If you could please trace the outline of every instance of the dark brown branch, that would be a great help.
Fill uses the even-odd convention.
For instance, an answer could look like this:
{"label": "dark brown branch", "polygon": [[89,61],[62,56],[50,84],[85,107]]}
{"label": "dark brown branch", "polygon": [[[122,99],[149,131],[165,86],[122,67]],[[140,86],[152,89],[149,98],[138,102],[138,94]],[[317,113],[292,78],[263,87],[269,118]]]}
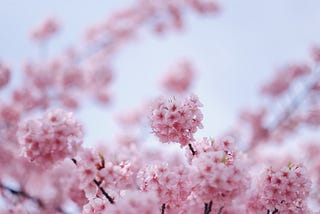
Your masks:
{"label": "dark brown branch", "polygon": [[191,151],[193,156],[194,156],[196,152],[195,151],[191,144],[191,143],[188,144],[190,151]]}
{"label": "dark brown branch", "polygon": [[[221,206],[217,214],[221,214],[224,207],[225,206]],[[212,203],[212,202],[211,201],[211,203]]]}
{"label": "dark brown branch", "polygon": [[204,214],[207,214],[208,205],[209,204],[205,203]]}
{"label": "dark brown branch", "polygon": [[211,212],[212,206],[212,201],[210,201],[208,207],[208,213],[206,214],[209,214]]}
{"label": "dark brown branch", "polygon": [[161,209],[161,214],[164,214],[165,213],[165,209],[166,205],[167,204],[163,203]]}
{"label": "dark brown branch", "polygon": [[[103,187],[100,186],[102,182],[103,181],[99,181],[95,179],[93,181],[95,184],[106,198],[107,198],[110,203],[113,204],[115,203],[113,198],[105,191]],[[77,160],[73,158],[71,159],[74,164],[77,165]]]}
{"label": "dark brown branch", "polygon": [[[9,192],[13,195],[15,195],[19,197],[22,197],[29,200],[34,202],[34,203],[38,205],[39,208],[44,209],[46,208],[44,203],[43,203],[41,199],[35,197],[22,190],[17,190],[2,184],[1,182],[0,184],[0,188]],[[66,214],[66,213],[62,208],[58,207],[56,207],[55,210],[59,213]]]}
{"label": "dark brown branch", "polygon": [[36,203],[40,208],[44,208],[44,205],[42,201],[38,198],[34,197],[30,195],[24,191],[20,190],[16,190],[7,186],[6,186],[1,183],[0,184],[0,188],[1,188],[9,192],[13,195],[21,196],[22,197],[30,200]]}
{"label": "dark brown branch", "polygon": [[100,186],[101,182],[100,182],[95,179],[93,180],[96,185],[102,193],[108,200],[111,204],[114,204],[115,203],[113,198],[105,191],[103,187]]}
{"label": "dark brown branch", "polygon": [[205,205],[204,214],[210,214],[210,213],[212,210],[212,201],[208,202],[210,203],[205,203]]}
{"label": "dark brown branch", "polygon": [[74,158],[71,159],[74,164],[77,165],[77,160]]}

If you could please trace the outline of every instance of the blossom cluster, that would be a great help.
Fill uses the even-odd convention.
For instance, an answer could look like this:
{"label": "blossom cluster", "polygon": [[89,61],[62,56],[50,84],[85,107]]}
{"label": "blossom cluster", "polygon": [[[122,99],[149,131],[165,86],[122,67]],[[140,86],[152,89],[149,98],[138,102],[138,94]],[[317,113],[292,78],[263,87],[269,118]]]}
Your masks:
{"label": "blossom cluster", "polygon": [[191,164],[194,168],[195,172],[195,179],[197,183],[194,190],[194,193],[200,200],[208,203],[212,200],[212,209],[217,211],[222,207],[226,206],[230,207],[239,206],[233,201],[240,196],[244,197],[250,185],[250,178],[247,172],[249,168],[244,159],[240,158],[232,144],[231,139],[226,138],[215,142],[211,140],[205,139],[196,144],[195,148],[198,154],[192,158]]}
{"label": "blossom cluster", "polygon": [[37,42],[43,42],[47,40],[51,37],[56,33],[58,32],[60,27],[58,23],[53,17],[50,17],[48,18],[42,22],[32,31],[31,36],[32,39]]}
{"label": "blossom cluster", "polygon": [[191,193],[192,192],[193,184],[191,180],[190,168],[186,166],[180,166],[169,167],[167,163],[160,163],[158,164],[154,163],[142,168],[137,176],[138,181],[141,191],[151,192],[153,191],[157,193],[160,203],[166,205],[166,211],[170,213],[176,213],[180,211],[184,208],[183,205],[188,204],[187,200]]}
{"label": "blossom cluster", "polygon": [[191,85],[195,77],[195,71],[192,65],[189,61],[184,60],[175,65],[171,67],[163,78],[161,82],[163,86],[167,91],[175,93],[180,94],[187,92]]}
{"label": "blossom cluster", "polygon": [[276,210],[281,213],[308,213],[307,199],[309,195],[311,186],[311,182],[307,175],[305,167],[300,165],[296,165],[289,163],[289,165],[278,170],[275,170],[271,168],[267,169],[262,176],[262,180],[257,190],[258,194],[253,197],[253,207],[251,207],[252,210],[256,208],[261,209],[262,206],[265,211],[273,212]]}
{"label": "blossom cluster", "polygon": [[197,128],[202,128],[202,122],[203,116],[199,108],[203,106],[199,101],[198,97],[193,95],[189,97],[182,101],[179,101],[174,98],[169,100],[162,98],[159,99],[155,102],[150,115],[150,123],[153,133],[158,137],[161,142],[165,143],[172,142],[176,142],[184,146],[193,141],[194,139],[193,134],[199,129]]}
{"label": "blossom cluster", "polygon": [[0,89],[7,85],[10,79],[10,70],[8,66],[0,62]]}
{"label": "blossom cluster", "polygon": [[82,143],[83,133],[81,124],[74,118],[73,114],[59,109],[58,110],[48,111],[42,118],[28,120],[21,124],[18,131],[18,139],[22,149],[23,155],[34,162],[45,167],[51,165],[68,157],[71,158],[75,156]]}

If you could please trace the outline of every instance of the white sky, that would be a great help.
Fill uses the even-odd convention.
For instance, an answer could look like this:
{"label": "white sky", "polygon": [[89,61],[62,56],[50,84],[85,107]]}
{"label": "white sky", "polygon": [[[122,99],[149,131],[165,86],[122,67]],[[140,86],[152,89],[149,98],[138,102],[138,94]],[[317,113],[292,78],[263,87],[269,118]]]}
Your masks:
{"label": "white sky", "polygon": [[[299,0],[270,0],[266,1],[248,0],[229,0],[220,2],[224,11],[217,17],[188,16],[185,32],[179,33],[173,33],[161,38],[148,35],[144,35],[139,41],[131,43],[123,49],[115,62],[116,77],[113,89],[116,102],[109,107],[104,109],[94,108],[89,104],[84,108],[82,120],[86,122],[87,142],[113,136],[116,129],[112,124],[112,112],[136,105],[143,100],[160,94],[159,88],[156,84],[162,72],[177,60],[186,57],[193,60],[200,73],[193,91],[199,96],[201,101],[204,105],[204,129],[198,134],[216,136],[231,126],[237,117],[239,110],[249,106],[256,106],[262,101],[258,93],[259,86],[272,75],[275,68],[292,61],[300,61],[307,58],[309,49],[312,44],[320,43],[320,2],[316,0],[303,1]],[[50,15],[57,17],[63,25],[63,32],[51,43],[50,50],[51,54],[81,39],[80,35],[89,24],[98,22],[111,13],[115,9],[132,2],[128,0],[118,1],[85,0],[81,1],[75,0],[64,1],[60,0],[40,1],[0,0],[0,59],[7,61],[14,65],[15,71],[19,70],[19,65],[25,58],[36,58],[38,54],[37,49],[28,39],[28,31],[42,19]]]}

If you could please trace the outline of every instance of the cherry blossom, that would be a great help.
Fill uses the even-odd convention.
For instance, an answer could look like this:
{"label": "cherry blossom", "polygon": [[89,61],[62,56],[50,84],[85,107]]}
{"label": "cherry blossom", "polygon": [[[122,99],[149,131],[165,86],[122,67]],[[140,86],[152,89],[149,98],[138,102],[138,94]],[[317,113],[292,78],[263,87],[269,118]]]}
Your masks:
{"label": "cherry blossom", "polygon": [[[170,33],[181,32],[186,28],[190,13],[201,15],[217,15],[221,9],[220,4],[210,0],[137,0],[89,27],[85,33],[85,40],[49,56],[43,56],[39,59],[30,57],[19,67],[9,61],[0,62],[0,91],[3,95],[0,100],[0,213],[81,213],[85,214],[116,213],[154,213],[169,214],[198,213],[213,214],[232,213],[320,213],[320,174],[319,143],[317,139],[294,143],[313,131],[317,133],[320,122],[320,107],[319,103],[320,79],[318,68],[320,60],[319,46],[311,48],[309,59],[288,63],[278,68],[272,78],[261,87],[261,94],[265,99],[260,106],[242,112],[236,126],[217,137],[203,137],[198,130],[204,128],[202,124],[205,114],[200,110],[203,106],[196,95],[186,95],[192,91],[198,73],[189,59],[178,60],[165,72],[160,80],[163,96],[141,101],[133,107],[129,106],[123,111],[117,111],[118,92],[111,90],[119,71],[116,63],[123,47],[128,46],[130,41],[138,41],[148,34],[162,38]],[[104,139],[98,142],[89,142],[85,138],[84,127],[70,110],[77,114],[88,100],[102,107],[109,105],[112,113],[117,110],[116,122],[122,126],[112,134],[109,127],[102,127],[106,133],[114,136],[110,139]],[[31,33],[31,39],[42,47],[60,31],[61,26],[55,18],[49,17],[41,22]],[[20,78],[15,80],[16,68]],[[212,131],[210,126],[203,131]],[[163,143],[173,143],[164,147]]]}
{"label": "cherry blossom", "polygon": [[158,99],[154,104],[151,112],[150,119],[150,123],[153,133],[158,137],[161,142],[165,143],[172,142],[176,142],[184,146],[194,140],[193,134],[197,131],[198,128],[202,128],[202,123],[201,123],[203,116],[199,108],[202,106],[197,97],[193,95],[181,101],[176,100],[175,98],[167,100],[163,98]]}
{"label": "cherry blossom", "polygon": [[179,210],[186,202],[191,192],[193,186],[191,179],[190,168],[183,166],[177,166],[171,167],[166,163],[161,163],[159,164],[151,164],[140,170],[137,176],[139,185],[141,190],[148,192],[153,191],[157,193],[160,203],[156,206],[160,208],[163,204],[165,211],[169,213],[174,213],[179,212]]}
{"label": "cherry blossom", "polygon": [[[206,140],[202,142],[202,144],[209,143],[206,147],[208,149],[199,150],[198,155],[193,158],[191,163],[194,168],[195,180],[196,185],[194,189],[194,194],[203,202],[210,205],[213,212],[218,212],[223,207],[230,207],[235,198],[241,197],[245,197],[245,194],[249,187],[250,181],[250,177],[248,173],[248,167],[244,161],[240,157],[237,157],[236,152],[230,146],[230,141],[226,139],[215,143]],[[205,148],[203,144],[200,148]]]}
{"label": "cherry blossom", "polygon": [[0,89],[7,85],[9,82],[11,73],[9,67],[3,63],[0,62]]}
{"label": "cherry blossom", "polygon": [[20,124],[18,132],[18,139],[22,147],[22,151],[25,157],[34,162],[45,167],[51,165],[68,157],[72,158],[74,156],[81,145],[82,141],[83,133],[81,124],[74,118],[73,114],[59,109],[57,110],[49,111],[39,119],[28,120]]}
{"label": "cherry blossom", "polygon": [[165,89],[174,93],[182,93],[186,92],[190,89],[193,79],[194,81],[195,75],[195,71],[192,65],[189,61],[182,61],[170,68],[166,74],[163,78],[161,82],[163,86]]}
{"label": "cherry blossom", "polygon": [[31,36],[32,39],[38,42],[42,42],[49,39],[51,37],[56,33],[58,32],[60,27],[58,23],[53,17],[49,17],[41,23],[32,31]]}
{"label": "cherry blossom", "polygon": [[268,168],[264,173],[260,184],[258,188],[258,196],[254,196],[251,200],[256,200],[251,202],[255,205],[249,205],[254,207],[256,206],[263,209],[268,211],[270,213],[276,211],[283,213],[308,213],[308,209],[307,207],[306,200],[310,192],[311,182],[308,178],[307,172],[305,167],[301,165],[297,165],[289,163],[289,165],[278,170],[273,170],[272,168]]}

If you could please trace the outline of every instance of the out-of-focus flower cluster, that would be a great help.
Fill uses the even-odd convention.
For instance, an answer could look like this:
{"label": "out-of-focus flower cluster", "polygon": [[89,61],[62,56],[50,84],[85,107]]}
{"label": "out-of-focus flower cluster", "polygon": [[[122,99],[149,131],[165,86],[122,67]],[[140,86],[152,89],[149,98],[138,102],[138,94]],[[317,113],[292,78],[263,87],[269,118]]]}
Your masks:
{"label": "out-of-focus flower cluster", "polygon": [[20,125],[18,133],[18,138],[22,148],[22,151],[25,157],[34,162],[45,167],[55,164],[57,161],[61,161],[67,157],[71,158],[75,156],[82,143],[83,133],[81,124],[74,118],[73,114],[59,109],[58,110],[48,111],[42,118],[36,119],[28,120]]}

